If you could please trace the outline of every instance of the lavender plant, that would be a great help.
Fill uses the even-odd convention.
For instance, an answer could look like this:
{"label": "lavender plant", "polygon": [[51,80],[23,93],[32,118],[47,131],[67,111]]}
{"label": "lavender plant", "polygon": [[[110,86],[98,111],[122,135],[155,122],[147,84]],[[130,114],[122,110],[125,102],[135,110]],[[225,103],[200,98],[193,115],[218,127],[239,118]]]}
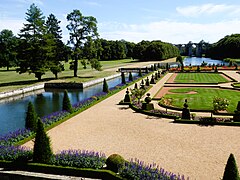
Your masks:
{"label": "lavender plant", "polygon": [[130,162],[125,162],[125,164],[119,171],[120,176],[129,180],[140,180],[144,179],[159,180],[185,180],[185,177],[180,175],[177,175],[173,173],[166,171],[155,164],[151,164],[145,165],[145,163],[144,162],[137,159],[133,160],[132,158]]}
{"label": "lavender plant", "polygon": [[0,160],[13,161],[18,161],[16,160],[22,161],[26,161],[32,159],[33,155],[33,151],[25,147],[15,146],[0,146]]}
{"label": "lavender plant", "polygon": [[67,166],[71,167],[84,168],[102,169],[106,162],[106,158],[105,154],[97,152],[92,151],[88,151],[82,150],[84,151],[78,150],[66,150],[64,151],[63,151],[58,154],[56,154],[51,163],[54,165]]}

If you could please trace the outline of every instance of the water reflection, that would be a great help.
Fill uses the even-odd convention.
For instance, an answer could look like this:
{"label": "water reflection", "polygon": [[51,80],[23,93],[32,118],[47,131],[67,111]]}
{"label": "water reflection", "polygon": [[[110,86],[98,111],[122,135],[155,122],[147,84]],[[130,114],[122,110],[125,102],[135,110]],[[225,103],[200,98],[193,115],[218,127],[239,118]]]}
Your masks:
{"label": "water reflection", "polygon": [[[39,92],[26,97],[24,96],[20,97],[20,99],[10,101],[8,100],[0,102],[0,116],[1,114],[0,123],[0,135],[2,135],[20,128],[24,128],[25,124],[25,119],[28,103],[30,100],[33,104],[38,115],[41,117],[60,110],[62,109],[62,103],[64,92],[64,90],[48,89],[44,91],[37,91]],[[76,103],[92,96],[102,91],[102,85],[104,84],[100,83],[93,86],[86,88],[83,90],[74,90],[68,89],[68,93],[71,104],[75,104]],[[121,82],[121,77],[117,77],[117,78],[107,81],[109,88],[114,87]],[[133,77],[135,77],[138,75],[136,73],[132,73]],[[128,75],[126,75],[126,80],[128,80]]]}
{"label": "water reflection", "polygon": [[224,60],[219,60],[207,58],[190,57],[188,57],[184,59],[184,65],[187,66],[191,65],[192,66],[198,66],[198,65],[200,66],[203,62],[207,63],[207,65],[211,64],[209,65],[216,64],[214,65],[220,64],[218,65],[222,64],[227,66],[228,64],[229,63],[222,61]]}

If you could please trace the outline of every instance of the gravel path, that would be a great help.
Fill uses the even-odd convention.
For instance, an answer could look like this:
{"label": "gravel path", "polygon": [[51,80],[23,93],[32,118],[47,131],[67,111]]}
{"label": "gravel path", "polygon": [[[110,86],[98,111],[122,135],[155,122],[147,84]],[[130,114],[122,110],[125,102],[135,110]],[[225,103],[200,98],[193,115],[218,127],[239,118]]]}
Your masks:
{"label": "gravel path", "polygon": [[[226,162],[230,153],[234,154],[238,164],[240,165],[240,152],[239,154],[240,145],[239,141],[240,137],[240,131],[239,127],[216,126],[204,126],[180,124],[173,124],[171,120],[153,117],[148,116],[134,112],[126,106],[117,105],[120,100],[123,99],[126,89],[101,102],[47,132],[51,139],[52,145],[54,152],[69,149],[82,149],[100,151],[106,153],[106,157],[116,152],[126,159],[137,158],[148,163],[157,163],[166,170],[176,173],[183,174],[191,179],[204,180],[218,180],[222,177]],[[160,89],[159,83],[149,90],[153,94]],[[24,145],[32,148],[34,142],[30,141]],[[164,83],[162,80],[160,84]]]}

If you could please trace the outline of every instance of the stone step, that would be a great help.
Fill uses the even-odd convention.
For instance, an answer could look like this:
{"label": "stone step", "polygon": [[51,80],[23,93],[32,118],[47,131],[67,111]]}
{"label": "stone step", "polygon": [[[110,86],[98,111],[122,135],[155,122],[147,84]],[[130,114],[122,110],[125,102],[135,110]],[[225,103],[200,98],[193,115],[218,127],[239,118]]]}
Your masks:
{"label": "stone step", "polygon": [[96,179],[80,177],[70,176],[61,175],[57,175],[41,173],[32,172],[24,171],[13,170],[15,171],[7,170],[3,169],[5,168],[0,168],[0,179],[3,180],[43,180],[47,179],[48,180],[99,180],[101,179]]}

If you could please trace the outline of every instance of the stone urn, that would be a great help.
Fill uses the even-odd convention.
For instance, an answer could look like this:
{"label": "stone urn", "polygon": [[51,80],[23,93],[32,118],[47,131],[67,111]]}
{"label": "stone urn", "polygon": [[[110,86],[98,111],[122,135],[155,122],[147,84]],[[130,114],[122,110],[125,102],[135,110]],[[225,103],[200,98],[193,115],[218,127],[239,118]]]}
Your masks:
{"label": "stone urn", "polygon": [[152,99],[150,96],[150,93],[147,93],[147,97],[145,98],[143,103],[142,104],[142,109],[145,110],[149,111],[154,109],[154,105],[151,103],[150,103]]}

